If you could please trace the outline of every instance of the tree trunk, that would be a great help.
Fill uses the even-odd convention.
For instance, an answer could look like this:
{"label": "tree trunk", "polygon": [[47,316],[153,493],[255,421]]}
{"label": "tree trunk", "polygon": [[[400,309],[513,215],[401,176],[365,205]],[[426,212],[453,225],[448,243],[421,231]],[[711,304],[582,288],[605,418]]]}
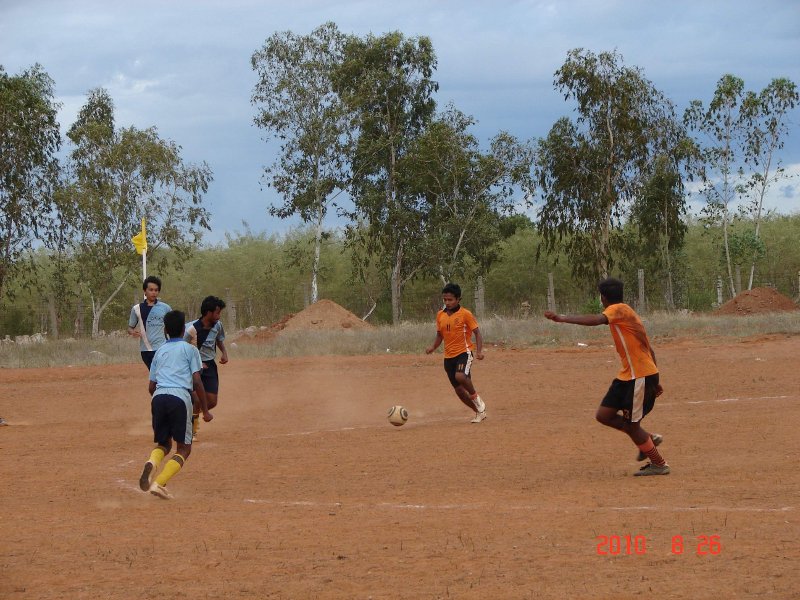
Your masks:
{"label": "tree trunk", "polygon": [[315,231],[314,257],[312,267],[311,294],[311,303],[313,304],[318,301],[318,278],[320,258],[323,227],[323,211],[320,209],[317,214],[317,219]]}
{"label": "tree trunk", "polygon": [[395,255],[395,263],[392,270],[391,281],[391,292],[392,312],[393,324],[399,324],[402,314],[402,279],[403,249],[403,243],[401,239]]}
{"label": "tree trunk", "polygon": [[731,260],[728,236],[728,213],[726,207],[723,224],[724,246],[729,288],[731,292],[731,297],[735,297],[737,292],[734,282],[732,264]]}
{"label": "tree trunk", "polygon": [[74,322],[74,330],[73,335],[77,338],[82,337],[84,329],[84,318],[83,311],[84,311],[82,294],[79,294],[77,299],[75,319]]}
{"label": "tree trunk", "polygon": [[736,295],[742,292],[742,276],[741,278],[742,273],[741,264],[736,264],[735,267],[735,277]]}
{"label": "tree trunk", "polygon": [[50,325],[50,333],[51,339],[59,339],[59,331],[60,319],[58,313],[56,309],[56,303],[53,297],[49,295],[48,300],[48,309]]}
{"label": "tree trunk", "polygon": [[92,337],[94,338],[99,336],[99,325],[102,314],[109,304],[122,288],[126,282],[128,276],[126,275],[115,290],[103,304],[98,307],[94,299],[94,295],[91,296],[93,317],[92,322]]}
{"label": "tree trunk", "polygon": [[484,279],[482,275],[478,275],[475,290],[475,310],[478,317],[482,319],[485,314],[485,296]]}

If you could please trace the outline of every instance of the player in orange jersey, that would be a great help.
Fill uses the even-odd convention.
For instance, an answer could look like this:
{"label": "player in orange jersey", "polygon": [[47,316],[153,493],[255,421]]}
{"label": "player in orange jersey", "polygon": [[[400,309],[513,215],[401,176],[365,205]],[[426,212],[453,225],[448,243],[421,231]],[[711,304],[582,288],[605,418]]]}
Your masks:
{"label": "player in orange jersey", "polygon": [[[444,357],[444,368],[459,399],[475,413],[472,423],[479,423],[486,418],[486,405],[476,391],[471,379],[471,369],[473,358],[480,360],[484,358],[482,351],[483,339],[476,320],[470,311],[460,306],[461,290],[457,284],[449,283],[442,290],[442,300],[445,306],[437,315],[436,323],[437,331],[433,344],[425,350],[428,355],[434,352],[443,340],[445,344]],[[472,333],[475,333],[475,344],[472,343]]]}
{"label": "player in orange jersey", "polygon": [[669,474],[670,468],[656,447],[663,439],[659,434],[651,435],[641,427],[641,420],[652,410],[656,398],[662,394],[663,389],[659,382],[659,374],[654,353],[641,320],[635,311],[623,301],[623,284],[619,279],[607,278],[599,283],[598,287],[604,309],[601,314],[585,315],[560,315],[548,310],[543,315],[552,321],[590,326],[609,325],[616,349],[621,359],[622,367],[616,378],[612,382],[596,413],[596,419],[605,426],[624,431],[640,449],[638,460],[649,458],[649,462],[633,475],[640,476]]}

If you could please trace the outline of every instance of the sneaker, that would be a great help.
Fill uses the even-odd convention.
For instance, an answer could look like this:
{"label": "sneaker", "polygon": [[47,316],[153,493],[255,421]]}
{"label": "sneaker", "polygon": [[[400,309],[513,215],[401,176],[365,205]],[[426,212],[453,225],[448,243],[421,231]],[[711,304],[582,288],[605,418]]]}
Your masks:
{"label": "sneaker", "polygon": [[155,470],[155,464],[148,460],[145,464],[139,481],[139,486],[142,491],[148,491],[151,486],[151,477]]}
{"label": "sneaker", "polygon": [[486,412],[484,409],[483,411],[477,412],[475,416],[470,422],[473,423],[479,423],[483,421],[486,417]]}
{"label": "sneaker", "polygon": [[8,423],[4,418],[0,417],[0,426],[8,426]]}
{"label": "sneaker", "polygon": [[150,493],[163,499],[168,500],[174,498],[167,490],[165,486],[162,486],[155,482],[149,488]]}
{"label": "sneaker", "polygon": [[665,464],[661,466],[649,463],[640,468],[640,470],[634,473],[634,476],[666,475],[670,473],[670,469],[669,465]]}
{"label": "sneaker", "polygon": [[485,412],[486,408],[486,407],[484,402],[479,395],[477,395],[474,401],[475,409],[476,407],[476,412],[481,413]]}
{"label": "sneaker", "polygon": [[[655,446],[659,446],[663,440],[663,436],[659,434],[651,434],[651,438]],[[647,458],[646,454],[640,450],[636,459],[639,463]]]}

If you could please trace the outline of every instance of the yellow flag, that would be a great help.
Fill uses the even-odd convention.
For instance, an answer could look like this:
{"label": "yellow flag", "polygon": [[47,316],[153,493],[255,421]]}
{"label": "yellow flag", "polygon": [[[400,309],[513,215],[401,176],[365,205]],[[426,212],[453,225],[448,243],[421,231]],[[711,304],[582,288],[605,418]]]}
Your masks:
{"label": "yellow flag", "polygon": [[142,218],[141,229],[140,233],[135,236],[131,240],[138,254],[143,255],[147,250],[147,245],[145,223],[145,218]]}

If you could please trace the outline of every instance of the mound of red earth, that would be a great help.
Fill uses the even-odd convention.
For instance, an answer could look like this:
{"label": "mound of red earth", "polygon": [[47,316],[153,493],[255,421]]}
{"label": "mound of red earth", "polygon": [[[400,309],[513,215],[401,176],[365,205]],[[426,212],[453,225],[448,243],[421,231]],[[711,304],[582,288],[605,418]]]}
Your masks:
{"label": "mound of red earth", "polygon": [[253,341],[266,341],[283,331],[342,330],[369,329],[373,326],[338,304],[330,300],[322,299],[297,313],[290,313],[268,327],[255,331],[252,336],[248,335],[242,336],[241,340],[249,339]]}
{"label": "mound of red earth", "polygon": [[800,309],[796,303],[773,288],[767,287],[762,287],[742,292],[718,308],[713,314],[718,315],[737,315],[742,316],[767,313],[792,311]]}

